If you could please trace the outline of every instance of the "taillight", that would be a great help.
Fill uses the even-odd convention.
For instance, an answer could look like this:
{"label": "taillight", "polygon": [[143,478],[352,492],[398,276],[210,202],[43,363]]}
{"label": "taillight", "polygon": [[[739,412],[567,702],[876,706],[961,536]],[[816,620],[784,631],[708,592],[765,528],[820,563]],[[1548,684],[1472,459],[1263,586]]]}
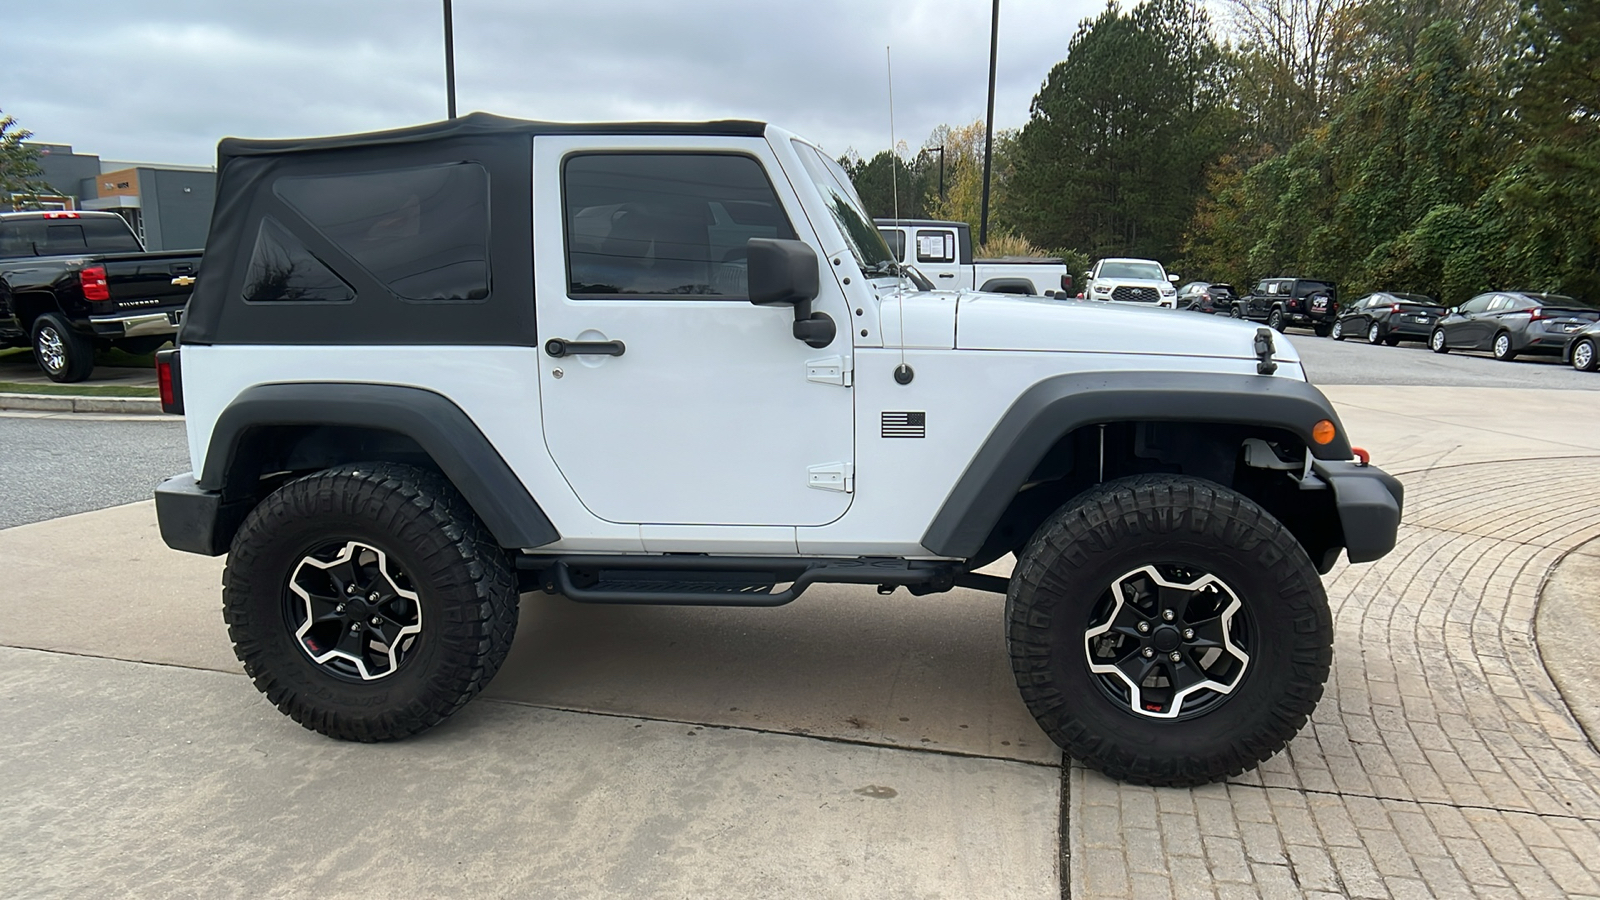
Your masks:
{"label": "taillight", "polygon": [[1062,291],[1067,292],[1071,290],[1073,286],[1073,279],[1071,275],[1065,274],[1060,277],[1060,285]]}
{"label": "taillight", "polygon": [[1390,310],[1391,314],[1398,314],[1401,312],[1401,308],[1400,304],[1396,303],[1391,306]]}
{"label": "taillight", "polygon": [[180,349],[167,349],[156,353],[156,371],[163,413],[184,414],[181,373]]}
{"label": "taillight", "polygon": [[1545,314],[1541,309],[1536,308],[1527,310],[1530,316],[1530,321],[1537,321],[1553,317]]}
{"label": "taillight", "polygon": [[80,270],[79,277],[84,300],[101,302],[110,300],[106,269],[102,266],[91,266]]}

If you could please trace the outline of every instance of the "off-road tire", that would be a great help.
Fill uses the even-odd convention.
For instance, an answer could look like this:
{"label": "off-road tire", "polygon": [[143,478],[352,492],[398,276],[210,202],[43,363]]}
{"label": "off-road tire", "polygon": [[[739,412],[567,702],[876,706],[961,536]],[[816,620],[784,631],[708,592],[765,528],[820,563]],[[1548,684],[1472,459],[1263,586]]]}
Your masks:
{"label": "off-road tire", "polygon": [[[455,488],[437,474],[393,463],[346,464],[288,482],[249,512],[234,538],[223,579],[224,616],[237,657],[256,686],[279,710],[307,728],[338,739],[367,742],[401,739],[425,731],[455,713],[490,682],[507,655],[517,625],[518,595],[511,562]],[[369,681],[339,676],[315,660],[297,639],[286,601],[290,578],[315,547],[351,540],[384,551],[416,592],[421,630],[407,655],[385,675]]]}
{"label": "off-road tire", "polygon": [[[1045,732],[1071,756],[1121,781],[1162,786],[1193,786],[1237,775],[1278,753],[1304,725],[1320,697],[1331,666],[1333,625],[1321,579],[1305,552],[1286,528],[1253,501],[1214,483],[1184,476],[1144,475],[1108,482],[1069,502],[1042,525],[1019,557],[1007,594],[1008,647],[1021,696]],[[1231,586],[1251,616],[1250,663],[1228,694],[1193,718],[1155,719],[1111,700],[1089,668],[1085,635],[1092,614],[1118,576],[1148,564],[1193,564],[1206,569]]]}
{"label": "off-road tire", "polygon": [[1278,308],[1274,308],[1269,312],[1266,325],[1271,328],[1280,333],[1285,333],[1287,328],[1287,322],[1282,310]]}
{"label": "off-road tire", "polygon": [[1228,314],[1230,318],[1239,319],[1243,317],[1243,311],[1238,303],[1233,303],[1228,310]]}
{"label": "off-road tire", "polygon": [[1329,337],[1332,332],[1334,325],[1326,323],[1318,323],[1313,325],[1313,332],[1318,337]]}
{"label": "off-road tire", "polygon": [[40,368],[52,381],[60,383],[73,383],[86,380],[94,368],[94,347],[92,339],[74,332],[64,317],[54,312],[41,315],[35,320],[32,330],[32,345],[36,362]]}

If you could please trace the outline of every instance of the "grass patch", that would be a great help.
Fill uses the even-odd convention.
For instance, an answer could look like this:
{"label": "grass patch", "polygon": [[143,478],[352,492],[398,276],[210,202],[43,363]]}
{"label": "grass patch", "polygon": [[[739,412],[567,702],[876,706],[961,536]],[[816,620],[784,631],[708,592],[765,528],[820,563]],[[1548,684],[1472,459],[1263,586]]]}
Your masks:
{"label": "grass patch", "polygon": [[55,384],[42,385],[0,381],[0,393],[9,393],[60,396],[111,397],[159,397],[159,390],[155,387],[119,385]]}

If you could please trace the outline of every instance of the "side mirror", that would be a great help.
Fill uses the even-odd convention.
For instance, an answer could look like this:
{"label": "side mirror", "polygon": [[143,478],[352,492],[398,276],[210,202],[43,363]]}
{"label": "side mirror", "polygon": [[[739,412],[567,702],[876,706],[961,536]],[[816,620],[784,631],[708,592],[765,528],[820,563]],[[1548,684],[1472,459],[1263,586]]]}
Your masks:
{"label": "side mirror", "polygon": [[813,313],[810,306],[820,292],[818,256],[803,241],[754,238],[747,240],[747,283],[751,303],[764,306],[791,305],[794,309],[793,336],[815,348],[827,347],[838,333],[833,320],[824,313]]}
{"label": "side mirror", "polygon": [[1179,276],[1176,274],[1170,274],[1166,277],[1168,281],[1175,284],[1179,281]]}

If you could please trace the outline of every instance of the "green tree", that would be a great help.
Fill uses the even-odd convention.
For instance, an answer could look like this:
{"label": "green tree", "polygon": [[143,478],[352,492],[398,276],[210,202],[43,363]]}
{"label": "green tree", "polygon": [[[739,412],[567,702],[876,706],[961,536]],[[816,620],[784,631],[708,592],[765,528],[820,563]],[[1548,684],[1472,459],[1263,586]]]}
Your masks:
{"label": "green tree", "polygon": [[875,218],[893,218],[897,203],[900,218],[923,218],[931,215],[937,187],[936,168],[930,181],[927,161],[921,157],[908,164],[901,153],[883,150],[866,162],[850,153],[838,160],[849,175],[869,214]]}
{"label": "green tree", "polygon": [[1237,121],[1227,102],[1222,58],[1204,8],[1192,0],[1147,0],[1124,14],[1112,3],[1095,19],[1083,21],[1069,45],[1067,59],[1053,67],[1032,105],[1030,119],[1015,140],[1007,202],[997,209],[997,219],[1039,246],[1080,247],[1096,255],[1128,254],[1171,259],[1204,188],[1208,169],[1233,141]]}
{"label": "green tree", "polygon": [[0,208],[11,208],[19,199],[24,203],[46,189],[40,178],[43,173],[38,163],[39,152],[23,143],[33,135],[29,131],[19,128],[14,118],[0,111]]}

